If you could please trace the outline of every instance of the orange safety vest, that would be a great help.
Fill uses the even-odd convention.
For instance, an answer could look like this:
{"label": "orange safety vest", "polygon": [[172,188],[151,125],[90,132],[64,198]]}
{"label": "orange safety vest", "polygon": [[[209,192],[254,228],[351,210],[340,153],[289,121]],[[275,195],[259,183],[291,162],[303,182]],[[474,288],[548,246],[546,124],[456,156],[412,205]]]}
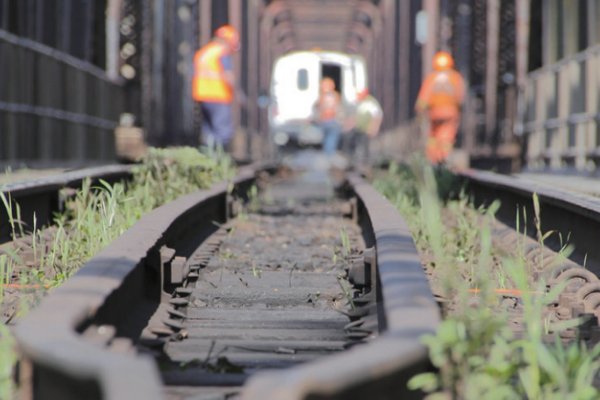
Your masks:
{"label": "orange safety vest", "polygon": [[220,60],[226,50],[225,45],[213,41],[206,45],[196,53],[194,60],[194,66],[195,70],[193,82],[193,97],[195,101],[204,102],[227,103],[231,103],[232,99],[232,91],[230,86],[225,80],[223,75],[224,69]]}
{"label": "orange safety vest", "polygon": [[319,115],[320,121],[328,121],[336,119],[338,113],[338,109],[341,102],[340,95],[336,92],[327,92],[321,94],[317,104]]}
{"label": "orange safety vest", "polygon": [[430,108],[453,106],[459,108],[464,98],[464,81],[461,75],[455,70],[450,69],[448,70],[434,71],[428,74],[423,82],[421,89],[418,96],[418,102],[423,104]]}

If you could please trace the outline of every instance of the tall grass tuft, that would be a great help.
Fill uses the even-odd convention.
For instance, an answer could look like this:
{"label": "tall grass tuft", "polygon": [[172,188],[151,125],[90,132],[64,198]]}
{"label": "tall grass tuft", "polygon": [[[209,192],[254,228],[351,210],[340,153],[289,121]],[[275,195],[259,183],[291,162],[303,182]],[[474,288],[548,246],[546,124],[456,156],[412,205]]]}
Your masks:
{"label": "tall grass tuft", "polygon": [[0,400],[9,400],[14,398],[13,394],[15,393],[15,385],[13,379],[13,368],[17,360],[16,354],[14,350],[15,344],[13,339],[7,327],[2,323],[0,323]]}
{"label": "tall grass tuft", "polygon": [[[557,399],[571,399],[588,400],[600,398],[600,392],[592,385],[600,370],[600,344],[589,350],[584,343],[575,341],[565,346],[558,336],[558,331],[580,324],[580,320],[552,324],[544,323],[542,315],[544,306],[555,300],[565,286],[559,286],[546,293],[543,281],[532,288],[529,271],[530,266],[521,251],[519,257],[505,257],[495,275],[502,275],[504,281],[522,291],[524,330],[521,338],[516,338],[508,326],[508,315],[499,306],[498,298],[492,291],[493,279],[490,269],[494,249],[492,244],[490,225],[499,204],[495,203],[487,210],[474,210],[463,198],[444,204],[439,198],[440,190],[435,179],[446,179],[443,174],[434,172],[430,166],[416,162],[412,168],[393,165],[387,173],[375,180],[374,185],[406,216],[420,251],[432,259],[432,265],[439,273],[445,297],[455,294],[457,303],[451,312],[445,310],[446,318],[440,325],[435,335],[424,335],[422,341],[429,348],[430,360],[438,371],[416,375],[409,382],[409,388],[428,392],[427,400],[482,399]],[[454,226],[445,226],[441,216],[461,209],[463,217],[457,219]],[[465,256],[471,267],[471,278],[467,280],[460,266]],[[555,343],[546,344],[542,337],[549,332],[554,332]],[[538,230],[538,239],[541,245],[548,235]],[[451,244],[451,239],[469,250],[461,251]],[[540,227],[538,206],[535,211],[536,226]],[[476,296],[468,290],[476,287],[479,292]],[[524,241],[518,244],[520,250],[525,248]]]}

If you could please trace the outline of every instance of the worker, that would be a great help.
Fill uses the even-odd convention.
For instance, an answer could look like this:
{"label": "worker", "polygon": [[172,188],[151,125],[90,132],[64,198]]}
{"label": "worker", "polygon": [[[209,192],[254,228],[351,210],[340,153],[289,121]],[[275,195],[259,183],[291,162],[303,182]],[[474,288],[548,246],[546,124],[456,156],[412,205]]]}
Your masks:
{"label": "worker", "polygon": [[356,120],[354,128],[349,136],[349,145],[347,149],[348,154],[353,154],[355,159],[363,159],[367,157],[368,153],[368,138],[374,138],[378,133],[383,117],[383,113],[379,102],[370,94],[368,89],[366,88],[358,93],[357,98],[358,102],[356,108],[354,117]]}
{"label": "worker", "polygon": [[341,129],[340,121],[343,117],[343,112],[340,94],[335,91],[335,83],[331,78],[325,77],[320,84],[320,92],[319,97],[314,107],[316,121],[323,131],[324,136],[323,141],[323,150],[328,158],[332,158],[336,152],[340,141]]}
{"label": "worker", "polygon": [[439,52],[434,57],[432,65],[434,70],[425,77],[420,90],[415,107],[418,114],[422,115],[427,111],[430,127],[426,147],[426,153],[432,164],[440,164],[445,161],[453,149],[460,121],[460,108],[465,96],[464,80],[461,75],[453,69],[454,63],[451,55],[445,52]]}
{"label": "worker", "polygon": [[245,97],[242,91],[236,88],[236,80],[233,72],[231,55],[240,51],[240,38],[237,32],[233,27],[225,25],[216,30],[212,41],[198,51],[194,59],[193,99],[201,104],[202,116],[202,143],[210,147],[220,144],[225,148],[233,137],[234,129],[231,104],[235,93],[237,92],[238,100],[242,103]]}

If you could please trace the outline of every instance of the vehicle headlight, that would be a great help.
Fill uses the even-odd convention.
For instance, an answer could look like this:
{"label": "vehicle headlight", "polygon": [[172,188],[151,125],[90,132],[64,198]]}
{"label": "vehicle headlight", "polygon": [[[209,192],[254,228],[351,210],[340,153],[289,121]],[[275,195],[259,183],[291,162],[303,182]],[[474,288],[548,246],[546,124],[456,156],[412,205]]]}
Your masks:
{"label": "vehicle headlight", "polygon": [[281,132],[276,132],[273,139],[276,145],[283,146],[289,141],[289,135],[285,132],[283,132],[279,131]]}

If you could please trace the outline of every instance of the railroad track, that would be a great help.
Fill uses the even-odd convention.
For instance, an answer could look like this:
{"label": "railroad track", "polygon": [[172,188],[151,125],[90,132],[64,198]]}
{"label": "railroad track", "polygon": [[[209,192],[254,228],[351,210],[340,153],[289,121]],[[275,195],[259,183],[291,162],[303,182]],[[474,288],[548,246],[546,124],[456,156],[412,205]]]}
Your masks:
{"label": "railroad track", "polygon": [[[22,388],[36,398],[182,399],[197,398],[293,399],[314,396],[329,398],[388,398],[390,393],[407,394],[406,380],[427,367],[427,351],[419,341],[420,334],[434,331],[439,319],[439,309],[431,293],[410,233],[398,211],[358,175],[349,174],[335,197],[327,177],[310,174],[284,178],[276,176],[256,181],[269,168],[252,166],[242,168],[229,195],[227,182],[177,200],[146,215],[116,241],[109,245],[16,325],[14,331],[24,357],[19,374]],[[260,203],[254,194],[256,185],[263,187]],[[239,198],[250,201],[242,210]]]}
{"label": "railroad track", "polygon": [[22,278],[27,277],[30,270],[42,270],[47,277],[52,266],[43,263],[44,256],[50,253],[55,242],[58,228],[54,225],[56,216],[65,212],[67,202],[71,200],[88,179],[92,186],[101,186],[100,180],[112,184],[130,179],[132,166],[120,165],[106,165],[106,166],[86,168],[43,177],[20,180],[1,185],[2,194],[5,198],[0,207],[0,256],[18,260],[18,267],[14,269],[0,261],[3,287],[4,292],[0,302],[0,317],[4,323],[8,323],[15,318],[19,310],[25,308],[24,303],[33,305],[38,302],[38,298],[44,294],[39,281],[34,285],[23,285]]}
{"label": "railroad track", "polygon": [[[600,342],[599,318],[600,314],[600,248],[597,243],[597,234],[600,230],[600,198],[526,179],[501,175],[483,171],[472,170],[458,175],[466,186],[476,206],[491,204],[496,199],[501,201],[501,206],[496,214],[501,226],[495,231],[496,237],[514,246],[518,239],[515,230],[518,224],[520,232],[526,232],[529,238],[524,249],[525,257],[541,267],[530,272],[533,282],[543,282],[548,290],[563,284],[567,287],[546,310],[545,317],[554,322],[580,318],[588,319],[579,329],[571,329],[559,332],[562,339],[568,341],[577,337],[586,341],[591,345]],[[541,245],[538,237],[535,214],[534,195],[538,197],[539,211],[539,230],[544,233],[553,232]],[[574,244],[574,250],[567,258],[558,255],[567,244]],[[552,342],[553,337],[549,335],[547,339]]]}
{"label": "railroad track", "polygon": [[[18,373],[23,395],[37,398],[178,399],[304,399],[419,398],[420,394],[406,390],[406,380],[428,367],[427,352],[418,340],[421,334],[434,331],[441,315],[428,285],[428,268],[423,269],[410,232],[398,211],[357,174],[333,177],[315,173],[277,173],[273,166],[253,165],[241,168],[232,190],[227,182],[182,198],[147,214],[126,233],[102,251],[14,328],[23,356]],[[546,260],[547,269],[534,271],[534,279],[544,279],[549,288],[568,279],[567,289],[547,311],[556,321],[599,314],[600,286],[597,276],[600,259],[592,240],[588,240],[600,218],[600,200],[514,178],[472,170],[460,176],[478,206],[501,200],[493,237],[512,245],[521,235],[515,232],[515,210],[525,208],[529,221],[521,215],[520,227],[528,227],[527,258]],[[557,230],[578,247],[568,260],[553,263],[562,244],[549,239],[543,248],[536,242],[532,194],[536,192],[540,200],[542,230]],[[587,323],[579,332],[580,337],[596,343],[600,337],[596,324]],[[572,340],[576,333],[572,330],[559,333],[565,341]],[[333,182],[344,183],[333,190]]]}

